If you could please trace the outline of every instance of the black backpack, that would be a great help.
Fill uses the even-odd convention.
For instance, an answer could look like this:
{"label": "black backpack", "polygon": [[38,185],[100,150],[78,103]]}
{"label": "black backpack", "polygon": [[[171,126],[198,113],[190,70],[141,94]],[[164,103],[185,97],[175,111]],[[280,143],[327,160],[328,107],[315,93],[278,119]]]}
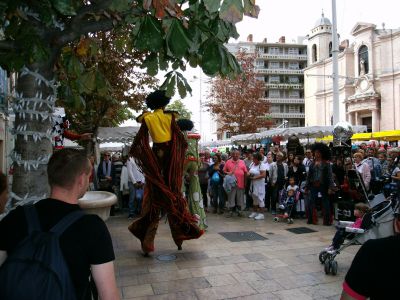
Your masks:
{"label": "black backpack", "polygon": [[61,219],[50,231],[46,232],[42,231],[35,207],[27,204],[24,208],[28,226],[28,234],[8,257],[0,268],[0,299],[25,300],[31,299],[50,300],[68,300],[76,299],[76,293],[70,275],[68,266],[64,258],[59,242],[59,238],[64,231],[72,224],[84,215],[84,212],[79,210],[70,213]]}

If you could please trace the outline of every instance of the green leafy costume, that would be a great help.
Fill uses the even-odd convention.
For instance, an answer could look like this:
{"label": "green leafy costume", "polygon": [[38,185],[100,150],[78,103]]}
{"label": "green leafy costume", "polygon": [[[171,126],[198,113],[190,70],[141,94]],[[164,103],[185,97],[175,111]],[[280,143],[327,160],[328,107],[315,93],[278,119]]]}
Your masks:
{"label": "green leafy costume", "polygon": [[206,220],[206,215],[204,209],[201,190],[199,180],[198,174],[199,164],[198,141],[200,137],[198,134],[185,134],[188,144],[188,148],[186,152],[184,167],[184,173],[189,179],[189,185],[187,193],[188,202],[190,211],[192,215],[196,216],[198,220],[198,226],[202,229],[206,229],[208,226]]}

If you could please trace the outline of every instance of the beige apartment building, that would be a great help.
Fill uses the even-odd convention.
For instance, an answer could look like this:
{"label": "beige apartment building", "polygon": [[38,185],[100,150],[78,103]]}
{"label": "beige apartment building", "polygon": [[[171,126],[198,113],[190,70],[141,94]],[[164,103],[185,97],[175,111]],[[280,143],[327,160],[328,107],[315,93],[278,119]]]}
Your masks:
{"label": "beige apartment building", "polygon": [[[379,29],[374,24],[358,22],[351,31],[353,42],[346,40],[340,44],[339,65],[339,84],[340,120],[345,120],[354,125],[366,125],[370,131],[392,130],[400,128],[400,29]],[[322,15],[315,24],[308,36],[308,67],[304,69],[305,101],[305,111],[306,125],[331,125],[332,119],[332,60],[331,56],[332,46],[332,33],[331,22]]]}
{"label": "beige apartment building", "polygon": [[304,38],[298,38],[298,41],[287,43],[284,35],[275,43],[269,43],[266,38],[261,42],[253,42],[252,35],[249,35],[246,42],[231,43],[226,46],[231,53],[235,54],[239,49],[243,49],[248,53],[256,53],[255,70],[257,74],[257,78],[265,83],[264,99],[270,103],[270,112],[268,115],[272,120],[274,127],[284,124],[288,127],[304,126],[305,122],[304,103],[304,83],[303,70],[307,65],[307,45],[302,43]]}

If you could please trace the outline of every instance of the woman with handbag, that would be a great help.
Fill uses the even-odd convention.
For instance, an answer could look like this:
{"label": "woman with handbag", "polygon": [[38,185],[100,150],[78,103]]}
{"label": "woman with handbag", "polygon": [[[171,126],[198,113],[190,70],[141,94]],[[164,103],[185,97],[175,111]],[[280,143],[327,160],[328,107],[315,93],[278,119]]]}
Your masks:
{"label": "woman with handbag", "polygon": [[224,187],[227,192],[228,196],[228,206],[231,211],[227,217],[231,217],[236,210],[236,212],[238,217],[242,216],[241,212],[241,208],[244,207],[244,199],[245,181],[245,177],[248,173],[246,166],[243,160],[240,159],[240,151],[236,149],[232,151],[232,158],[227,161],[225,165],[223,170],[225,174],[224,183]]}

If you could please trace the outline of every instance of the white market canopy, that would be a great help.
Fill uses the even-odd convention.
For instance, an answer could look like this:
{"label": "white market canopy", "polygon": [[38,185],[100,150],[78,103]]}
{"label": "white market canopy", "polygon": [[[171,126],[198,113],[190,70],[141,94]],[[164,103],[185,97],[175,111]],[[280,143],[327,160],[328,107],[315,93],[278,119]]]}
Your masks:
{"label": "white market canopy", "polygon": [[[292,135],[296,135],[299,139],[306,138],[321,138],[328,135],[332,134],[334,126],[308,126],[306,127],[278,128],[264,131],[259,133],[249,134],[245,134],[234,136],[233,135],[232,140],[237,144],[244,143],[259,142],[264,139],[276,137],[280,137],[286,139]],[[351,127],[354,133],[363,132],[367,132],[367,126],[363,125],[356,125]]]}
{"label": "white market canopy", "polygon": [[98,131],[97,140],[101,143],[126,143],[124,144],[132,143],[140,127],[136,126],[137,127],[130,126],[128,127],[99,127]]}
{"label": "white market canopy", "polygon": [[228,146],[232,145],[232,141],[229,139],[225,139],[227,140],[219,140],[207,142],[204,142],[200,143],[200,146],[203,147],[207,147],[211,148],[224,146]]}

